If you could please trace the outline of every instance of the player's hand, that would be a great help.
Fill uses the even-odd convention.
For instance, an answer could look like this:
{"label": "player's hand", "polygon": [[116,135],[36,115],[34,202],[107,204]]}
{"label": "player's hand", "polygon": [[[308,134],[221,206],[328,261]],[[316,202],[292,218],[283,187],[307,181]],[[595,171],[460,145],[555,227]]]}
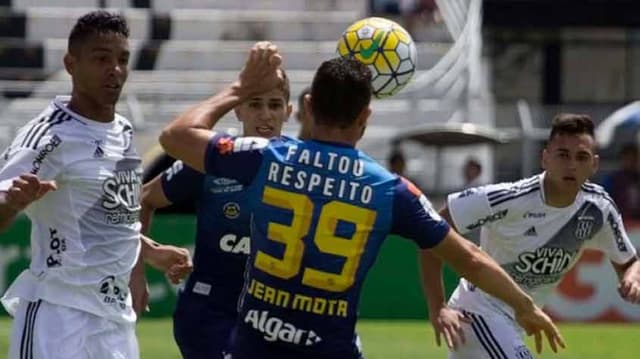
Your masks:
{"label": "player's hand", "polygon": [[471,323],[470,319],[465,317],[463,313],[457,310],[444,306],[436,313],[430,313],[431,322],[435,332],[435,337],[437,346],[441,346],[441,337],[443,334],[446,342],[449,349],[456,350],[461,345],[465,343],[464,332],[462,326],[463,323]]}
{"label": "player's hand", "polygon": [[169,279],[172,284],[178,284],[190,274],[193,270],[193,266],[190,260],[188,263],[182,263],[171,266],[166,273],[167,278]]}
{"label": "player's hand", "polygon": [[191,272],[193,268],[191,257],[187,249],[169,245],[159,245],[153,248],[145,258],[146,262],[156,269],[166,274],[173,284],[177,284]]}
{"label": "player's hand", "polygon": [[136,265],[130,276],[129,288],[131,293],[132,299],[132,305],[134,310],[139,318],[144,311],[149,311],[148,303],[149,301],[149,290],[147,281],[145,276],[144,269],[144,262],[140,265]]}
{"label": "player's hand", "polygon": [[544,333],[553,352],[557,352],[559,347],[565,348],[565,343],[563,338],[558,329],[547,315],[538,306],[534,305],[531,308],[525,311],[515,312],[516,320],[529,336],[534,335],[536,350],[539,355],[542,350],[542,333]]}
{"label": "player's hand", "polygon": [[279,53],[276,45],[266,41],[255,43],[250,52],[247,61],[239,76],[239,80],[241,88],[251,94],[260,94],[271,90],[281,85],[284,80],[281,73],[278,69],[282,63],[282,57]]}
{"label": "player's hand", "polygon": [[618,291],[621,297],[628,302],[633,303],[640,304],[640,264],[636,261],[625,273],[620,282],[618,287]]}
{"label": "player's hand", "polygon": [[6,202],[11,208],[17,212],[21,211],[33,202],[41,198],[50,191],[56,190],[58,185],[53,181],[41,181],[36,175],[30,174],[24,174],[13,180],[12,186],[8,189],[5,196]]}

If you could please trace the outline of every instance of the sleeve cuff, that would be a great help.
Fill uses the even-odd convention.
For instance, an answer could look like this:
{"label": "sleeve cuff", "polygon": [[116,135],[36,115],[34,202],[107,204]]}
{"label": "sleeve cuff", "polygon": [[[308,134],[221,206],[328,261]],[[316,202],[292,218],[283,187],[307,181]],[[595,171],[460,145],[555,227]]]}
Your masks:
{"label": "sleeve cuff", "polygon": [[13,182],[13,177],[12,179],[8,179],[0,181],[0,192],[7,192],[10,187],[11,189]]}

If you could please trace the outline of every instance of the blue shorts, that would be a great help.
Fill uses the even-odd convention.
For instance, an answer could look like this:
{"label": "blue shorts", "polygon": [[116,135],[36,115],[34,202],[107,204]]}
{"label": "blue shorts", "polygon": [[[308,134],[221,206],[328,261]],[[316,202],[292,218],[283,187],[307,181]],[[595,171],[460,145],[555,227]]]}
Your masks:
{"label": "blue shorts", "polygon": [[230,342],[231,359],[298,359],[302,358],[307,359],[332,359],[336,358],[345,359],[364,359],[360,346],[360,341],[357,335],[354,339],[353,345],[348,345],[337,351],[335,347],[319,349],[313,350],[307,347],[284,346],[280,345],[276,342],[273,343],[265,341],[259,337],[245,334],[240,334],[241,331],[237,326],[232,335]]}
{"label": "blue shorts", "polygon": [[229,339],[237,318],[237,313],[217,309],[212,305],[209,297],[190,292],[181,291],[178,296],[174,317],[174,337],[182,355],[186,359],[224,359],[223,352],[228,350]]}

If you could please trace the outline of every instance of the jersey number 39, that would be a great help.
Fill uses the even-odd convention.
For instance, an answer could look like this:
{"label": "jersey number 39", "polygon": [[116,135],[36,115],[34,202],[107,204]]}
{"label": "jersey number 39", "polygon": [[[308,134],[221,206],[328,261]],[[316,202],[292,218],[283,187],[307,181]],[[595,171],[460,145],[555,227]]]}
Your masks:
{"label": "jersey number 39", "polygon": [[[350,204],[334,200],[323,205],[320,211],[313,240],[321,252],[346,258],[341,272],[337,274],[308,267],[304,268],[302,279],[303,284],[312,287],[334,292],[343,292],[350,288],[354,283],[361,256],[377,215],[375,211]],[[314,205],[307,195],[295,193],[270,187],[265,187],[263,195],[263,202],[272,206],[293,211],[293,218],[290,225],[270,222],[267,229],[268,239],[285,244],[283,258],[277,258],[258,250],[255,259],[255,267],[271,275],[284,279],[289,279],[295,276],[300,272],[305,246],[303,239],[309,232],[311,225]],[[354,233],[350,239],[335,236],[339,220],[355,225]]]}

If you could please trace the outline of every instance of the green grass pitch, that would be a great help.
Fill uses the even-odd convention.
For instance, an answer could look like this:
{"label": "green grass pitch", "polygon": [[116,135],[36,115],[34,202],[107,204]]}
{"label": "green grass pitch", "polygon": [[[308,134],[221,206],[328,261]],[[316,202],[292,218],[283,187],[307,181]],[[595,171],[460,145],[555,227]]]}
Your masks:
{"label": "green grass pitch", "polygon": [[[432,330],[429,323],[420,321],[384,321],[362,320],[358,326],[367,359],[381,359],[446,358],[445,350],[435,347]],[[638,344],[640,337],[640,323],[633,324],[607,325],[561,324],[561,330],[567,342],[568,348],[559,354],[554,354],[547,350],[535,358],[580,359],[636,359],[640,357],[640,348]],[[139,322],[138,333],[141,350],[141,358],[166,359],[180,358],[172,336],[171,319],[146,319]],[[3,317],[0,321],[0,357],[6,357],[10,331],[10,320]]]}

